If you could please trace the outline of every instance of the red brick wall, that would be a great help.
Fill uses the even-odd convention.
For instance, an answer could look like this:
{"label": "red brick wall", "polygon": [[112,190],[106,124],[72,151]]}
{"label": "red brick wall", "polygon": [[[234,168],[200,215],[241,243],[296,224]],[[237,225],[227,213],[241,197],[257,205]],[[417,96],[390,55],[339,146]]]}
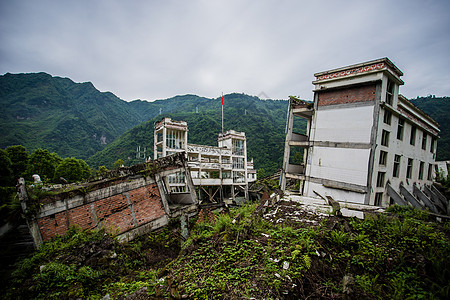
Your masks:
{"label": "red brick wall", "polygon": [[[158,218],[164,215],[165,213],[160,194],[156,183],[155,183],[109,197],[97,200],[93,204],[94,216],[92,210],[92,203],[88,203],[74,208],[41,218],[37,220],[42,237],[44,241],[48,240],[57,235],[62,235],[67,231],[69,227],[76,224],[82,227],[83,229],[101,227],[110,232],[119,234],[140,226]],[[133,220],[133,212],[136,219],[137,223]],[[127,202],[129,198],[131,205]],[[99,224],[95,222],[96,218]]]}
{"label": "red brick wall", "polygon": [[371,101],[375,100],[376,89],[376,85],[357,86],[345,89],[334,90],[326,91],[318,91],[318,106],[323,106],[339,104],[355,103],[360,102]]}

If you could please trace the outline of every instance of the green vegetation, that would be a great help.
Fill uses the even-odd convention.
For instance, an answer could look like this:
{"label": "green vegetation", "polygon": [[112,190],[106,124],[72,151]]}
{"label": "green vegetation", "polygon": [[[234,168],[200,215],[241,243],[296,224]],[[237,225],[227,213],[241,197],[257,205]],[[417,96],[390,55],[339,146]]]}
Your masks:
{"label": "green vegetation", "polygon": [[[21,214],[21,207],[16,192],[16,187],[17,181],[20,177],[24,177],[27,183],[33,183],[32,174],[38,174],[44,184],[61,183],[62,178],[68,183],[82,181],[91,177],[92,172],[86,162],[81,159],[71,158],[61,159],[56,153],[52,153],[45,149],[37,149],[29,155],[26,148],[20,145],[15,146],[10,146],[5,149],[0,149],[0,226],[10,221],[19,221]],[[100,174],[108,170],[104,167],[99,169]]]}
{"label": "green vegetation", "polygon": [[[195,224],[191,221],[191,235],[180,248],[179,224],[175,223],[159,232],[150,234],[128,243],[121,244],[103,232],[82,231],[73,227],[66,235],[45,244],[29,258],[22,261],[12,275],[10,288],[4,293],[5,297],[50,298],[87,298],[98,299],[108,294],[113,298],[125,296],[137,291],[141,295],[178,298],[182,296],[194,299],[264,298],[268,299],[341,298],[390,299],[420,298],[427,299],[448,299],[450,291],[448,279],[450,271],[450,223],[431,223],[426,212],[395,206],[391,207],[386,214],[376,214],[365,220],[328,217],[317,220],[316,225],[305,222],[279,222],[281,208],[274,207],[262,218],[262,206],[251,204]],[[279,205],[292,205],[291,209],[302,211],[296,204],[279,203]],[[279,212],[271,219],[266,217],[275,210]]]}
{"label": "green vegetation", "polygon": [[450,119],[449,115],[450,107],[450,97],[436,97],[431,95],[426,97],[417,97],[416,99],[412,99],[411,102],[420,109],[426,113],[439,123],[440,129],[441,130],[439,135],[436,160],[450,160]]}
{"label": "green vegetation", "polygon": [[[127,166],[143,161],[136,158],[136,147],[147,148],[146,156],[153,158],[153,139],[154,123],[159,121],[164,117],[170,117],[175,120],[183,120],[187,122],[189,130],[188,143],[217,146],[218,133],[221,132],[221,99],[209,99],[186,95],[164,100],[167,104],[162,111],[161,115],[142,123],[131,129],[115,140],[104,149],[88,159],[88,163],[93,166],[102,165],[112,167],[114,162],[121,157]],[[224,130],[245,131],[247,140],[248,158],[253,158],[256,169],[263,169],[267,175],[274,173],[282,164],[285,134],[284,135],[286,113],[288,102],[283,100],[262,100],[258,98],[242,94],[230,94],[224,96]],[[296,132],[304,132],[306,128],[306,122],[300,120],[296,125]]]}
{"label": "green vegetation", "polygon": [[[0,147],[7,147],[13,145],[24,145],[30,152],[40,148],[55,152],[61,157],[75,157],[83,159],[96,168],[102,165],[111,168],[118,159],[122,159],[127,166],[143,161],[136,157],[136,147],[147,148],[146,157],[153,157],[153,124],[164,117],[187,121],[189,128],[189,142],[208,145],[217,145],[217,136],[221,129],[221,97],[212,99],[191,95],[176,96],[172,98],[150,102],[138,100],[126,102],[108,92],[104,93],[99,91],[90,83],[75,83],[67,78],[53,77],[46,73],[12,74],[0,75],[0,103],[4,109],[0,113]],[[267,175],[271,174],[281,167],[283,154],[285,122],[288,100],[263,100],[249,95],[233,93],[224,96],[224,130],[232,129],[246,132],[248,147],[248,157],[255,159],[255,168],[264,170]],[[413,103],[437,121],[442,126],[437,149],[437,160],[450,160],[450,122],[448,117],[449,105],[448,97],[441,98],[431,96],[412,99]],[[303,133],[307,124],[302,120],[295,120],[295,132]],[[302,159],[293,153],[294,162]]]}

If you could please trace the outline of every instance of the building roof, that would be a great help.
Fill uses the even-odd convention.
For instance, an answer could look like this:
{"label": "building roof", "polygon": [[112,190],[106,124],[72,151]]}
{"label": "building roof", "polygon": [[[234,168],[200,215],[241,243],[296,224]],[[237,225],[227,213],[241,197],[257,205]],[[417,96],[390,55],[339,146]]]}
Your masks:
{"label": "building roof", "polygon": [[395,64],[387,58],[378,59],[356,64],[351,65],[344,67],[329,70],[316,73],[314,75],[317,79],[312,83],[316,83],[320,81],[325,80],[338,79],[346,77],[360,75],[371,72],[378,71],[387,70],[391,72],[402,85],[404,82],[400,80],[400,76],[403,76],[403,72],[395,66]]}

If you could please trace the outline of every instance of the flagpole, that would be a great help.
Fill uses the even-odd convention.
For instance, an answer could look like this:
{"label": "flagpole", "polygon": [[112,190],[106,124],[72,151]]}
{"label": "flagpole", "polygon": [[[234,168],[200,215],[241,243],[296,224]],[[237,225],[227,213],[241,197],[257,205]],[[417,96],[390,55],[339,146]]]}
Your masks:
{"label": "flagpole", "polygon": [[222,136],[224,132],[224,130],[223,127],[224,129],[223,122],[223,91],[222,94]]}

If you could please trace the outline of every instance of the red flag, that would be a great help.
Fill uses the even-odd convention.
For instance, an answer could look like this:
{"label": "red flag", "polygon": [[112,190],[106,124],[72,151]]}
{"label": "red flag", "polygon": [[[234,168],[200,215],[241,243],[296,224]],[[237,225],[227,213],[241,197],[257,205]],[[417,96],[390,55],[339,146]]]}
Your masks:
{"label": "red flag", "polygon": [[223,105],[223,94],[222,96],[222,107]]}

